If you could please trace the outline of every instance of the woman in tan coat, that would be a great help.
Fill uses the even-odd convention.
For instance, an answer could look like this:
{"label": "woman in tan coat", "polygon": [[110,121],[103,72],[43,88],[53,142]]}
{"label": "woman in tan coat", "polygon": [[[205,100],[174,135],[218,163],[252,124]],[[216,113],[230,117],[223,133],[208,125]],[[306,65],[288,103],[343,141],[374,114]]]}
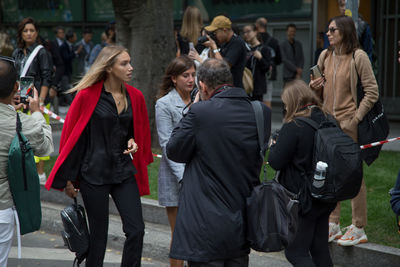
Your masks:
{"label": "woman in tan coat", "polygon": [[[377,84],[368,55],[364,51],[359,48],[355,26],[351,17],[339,16],[331,19],[327,34],[330,43],[330,47],[322,52],[317,63],[325,76],[315,79],[311,75],[310,87],[317,92],[321,98],[325,109],[329,112],[336,118],[344,132],[350,136],[357,142],[358,136],[357,129],[358,124],[373,106],[377,100],[379,94]],[[339,238],[338,244],[345,246],[351,246],[359,243],[363,243],[367,242],[367,237],[364,230],[367,222],[366,187],[363,179],[359,194],[351,201],[352,207],[352,225],[346,228],[346,233],[342,236],[339,222],[340,218],[340,203],[338,203],[336,208],[331,214],[329,221],[329,242]],[[365,95],[359,105],[357,103],[357,86],[358,76],[359,74]]]}

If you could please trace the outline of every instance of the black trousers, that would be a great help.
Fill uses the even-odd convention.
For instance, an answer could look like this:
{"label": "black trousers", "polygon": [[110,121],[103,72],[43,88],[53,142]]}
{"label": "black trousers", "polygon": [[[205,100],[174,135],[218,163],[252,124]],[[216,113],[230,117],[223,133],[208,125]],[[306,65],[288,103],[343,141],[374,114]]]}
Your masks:
{"label": "black trousers", "polygon": [[243,257],[229,259],[212,261],[208,262],[195,262],[189,261],[188,263],[189,267],[248,267],[249,259],[249,255],[244,255],[246,256],[241,256]]}
{"label": "black trousers", "polygon": [[121,266],[126,267],[141,266],[141,257],[143,244],[144,228],[140,198],[136,182],[134,178],[125,180],[122,184],[98,185],[93,185],[82,180],[80,184],[80,188],[87,214],[89,226],[90,234],[89,251],[86,260],[86,267],[102,267],[104,259],[108,235],[109,213],[109,194],[111,195],[120,214],[126,239],[123,250]]}
{"label": "black trousers", "polygon": [[327,203],[323,203],[319,201],[313,200],[311,211],[304,215],[299,215],[299,224],[297,234],[293,243],[289,245],[285,251],[286,257],[290,263],[297,267],[311,267],[315,266],[328,267],[333,267],[333,264],[330,255],[328,244],[329,220],[329,216],[337,204]]}

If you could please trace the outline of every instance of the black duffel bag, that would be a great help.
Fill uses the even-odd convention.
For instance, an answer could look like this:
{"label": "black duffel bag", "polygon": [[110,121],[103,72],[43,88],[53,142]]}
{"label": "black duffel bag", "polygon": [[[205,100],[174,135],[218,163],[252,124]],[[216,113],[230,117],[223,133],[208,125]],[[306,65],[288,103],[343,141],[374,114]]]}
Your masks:
{"label": "black duffel bag", "polygon": [[62,210],[60,214],[63,223],[64,229],[61,234],[66,246],[68,247],[71,252],[75,252],[76,257],[74,261],[74,266],[76,261],[78,265],[86,258],[89,246],[89,233],[85,211],[84,207],[77,203],[77,199],[74,197],[74,203],[68,206]]}

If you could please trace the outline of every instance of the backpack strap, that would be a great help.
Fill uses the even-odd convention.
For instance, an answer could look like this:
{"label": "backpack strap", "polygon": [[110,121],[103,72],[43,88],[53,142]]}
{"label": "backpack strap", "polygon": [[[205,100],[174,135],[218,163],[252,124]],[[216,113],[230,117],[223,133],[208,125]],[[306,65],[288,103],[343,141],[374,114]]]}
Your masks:
{"label": "backpack strap", "polygon": [[38,45],[32,52],[29,56],[25,64],[24,65],[23,69],[21,73],[20,77],[24,77],[26,74],[33,60],[41,48],[43,48],[43,46],[42,45]]}
{"label": "backpack strap", "polygon": [[316,130],[319,128],[319,124],[317,123],[313,120],[307,117],[297,117],[296,120],[299,120],[304,122],[309,125]]}

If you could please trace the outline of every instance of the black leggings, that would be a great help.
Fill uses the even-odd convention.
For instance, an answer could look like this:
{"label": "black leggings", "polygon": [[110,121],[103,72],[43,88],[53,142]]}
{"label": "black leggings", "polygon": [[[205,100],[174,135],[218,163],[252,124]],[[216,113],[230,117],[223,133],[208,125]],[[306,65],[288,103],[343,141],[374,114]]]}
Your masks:
{"label": "black leggings", "polygon": [[332,267],[333,265],[328,246],[329,218],[331,211],[335,208],[336,204],[328,204],[313,200],[311,211],[304,215],[299,215],[299,224],[297,234],[293,243],[289,245],[285,251],[286,257],[293,266],[300,267],[310,267],[317,266]]}
{"label": "black leggings", "polygon": [[120,184],[100,185],[93,185],[88,183],[83,180],[80,183],[80,190],[82,195],[88,218],[90,233],[89,251],[86,260],[86,267],[102,267],[106,248],[108,233],[109,211],[109,194],[111,195],[120,214],[126,239],[123,250],[121,266],[123,267],[140,266],[143,243],[144,229],[140,198],[137,185],[135,180],[132,178],[126,180]]}

